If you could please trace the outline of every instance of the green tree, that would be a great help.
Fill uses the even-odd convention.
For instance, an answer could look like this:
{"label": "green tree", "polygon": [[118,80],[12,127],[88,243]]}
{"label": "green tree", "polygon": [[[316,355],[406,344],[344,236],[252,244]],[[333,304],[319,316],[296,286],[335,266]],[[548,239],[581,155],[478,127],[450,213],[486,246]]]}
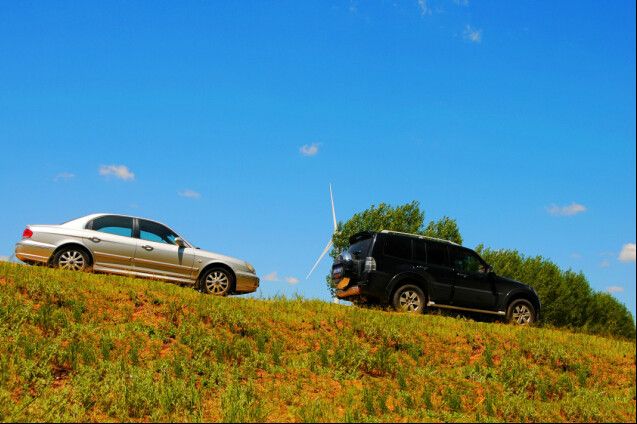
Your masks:
{"label": "green tree", "polygon": [[[339,222],[339,231],[334,234],[333,239],[334,246],[330,254],[331,258],[335,258],[349,246],[349,237],[361,231],[374,231],[389,230],[417,234],[446,239],[461,244],[462,238],[455,220],[445,216],[437,221],[432,221],[425,227],[425,216],[417,200],[394,207],[385,203],[381,203],[377,206],[373,205],[369,208],[355,214],[346,222]],[[328,275],[327,280],[328,286],[333,293],[334,288]]]}

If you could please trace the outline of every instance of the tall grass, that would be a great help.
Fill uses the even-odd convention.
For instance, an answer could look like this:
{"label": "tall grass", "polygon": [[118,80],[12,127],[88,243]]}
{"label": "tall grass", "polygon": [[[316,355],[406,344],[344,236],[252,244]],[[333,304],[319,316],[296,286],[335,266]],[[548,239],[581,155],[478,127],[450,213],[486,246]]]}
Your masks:
{"label": "tall grass", "polygon": [[298,421],[302,422],[331,421],[379,422],[390,421],[635,421],[635,342],[540,328],[525,328],[431,315],[413,316],[298,299],[272,299],[218,298],[161,282],[63,271],[0,263],[0,421]]}

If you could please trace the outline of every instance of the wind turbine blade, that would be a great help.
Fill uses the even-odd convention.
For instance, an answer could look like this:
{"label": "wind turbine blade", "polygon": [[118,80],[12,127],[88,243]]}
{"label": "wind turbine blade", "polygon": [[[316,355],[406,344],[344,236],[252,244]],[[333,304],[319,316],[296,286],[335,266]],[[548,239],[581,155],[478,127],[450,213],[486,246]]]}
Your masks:
{"label": "wind turbine blade", "polygon": [[338,231],[337,230],[337,222],[336,218],[335,211],[333,196],[331,183],[330,182],[329,189],[330,187],[330,191],[331,205],[333,218],[334,232]]}
{"label": "wind turbine blade", "polygon": [[308,274],[306,278],[306,280],[309,279],[309,278],[312,273],[316,268],[320,262],[327,253],[332,246],[333,242],[331,239],[320,256],[314,265],[311,270]]}

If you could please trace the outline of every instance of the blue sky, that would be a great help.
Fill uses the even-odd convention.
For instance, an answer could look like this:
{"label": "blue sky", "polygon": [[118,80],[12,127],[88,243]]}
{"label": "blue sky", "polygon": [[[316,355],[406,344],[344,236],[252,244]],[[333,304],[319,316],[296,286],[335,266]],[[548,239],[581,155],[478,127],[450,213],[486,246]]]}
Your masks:
{"label": "blue sky", "polygon": [[133,214],[163,221],[201,247],[250,260],[260,275],[280,280],[263,282],[259,295],[291,294],[330,299],[323,279],[330,265],[326,259],[308,282],[304,278],[331,235],[328,183],[333,183],[337,216],[341,221],[374,203],[420,201],[428,220],[447,215],[457,219],[466,244],[518,249],[529,255],[543,254],[563,267],[585,272],[595,290],[610,291],[635,314],[635,2],[495,2],[411,0],[368,2],[6,2],[0,8],[0,188],[3,194],[0,212],[0,255],[9,256],[26,223],[56,223],[96,211]]}

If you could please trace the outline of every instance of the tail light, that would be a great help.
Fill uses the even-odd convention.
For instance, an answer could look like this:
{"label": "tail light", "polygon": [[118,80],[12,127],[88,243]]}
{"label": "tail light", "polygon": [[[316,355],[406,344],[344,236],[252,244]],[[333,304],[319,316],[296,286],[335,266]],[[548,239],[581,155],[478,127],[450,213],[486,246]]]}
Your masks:
{"label": "tail light", "polygon": [[366,257],[365,260],[364,266],[364,270],[365,272],[374,271],[376,270],[376,263],[374,258],[372,257]]}
{"label": "tail light", "polygon": [[31,231],[28,227],[26,227],[22,234],[22,238],[31,238],[33,234],[32,229]]}

